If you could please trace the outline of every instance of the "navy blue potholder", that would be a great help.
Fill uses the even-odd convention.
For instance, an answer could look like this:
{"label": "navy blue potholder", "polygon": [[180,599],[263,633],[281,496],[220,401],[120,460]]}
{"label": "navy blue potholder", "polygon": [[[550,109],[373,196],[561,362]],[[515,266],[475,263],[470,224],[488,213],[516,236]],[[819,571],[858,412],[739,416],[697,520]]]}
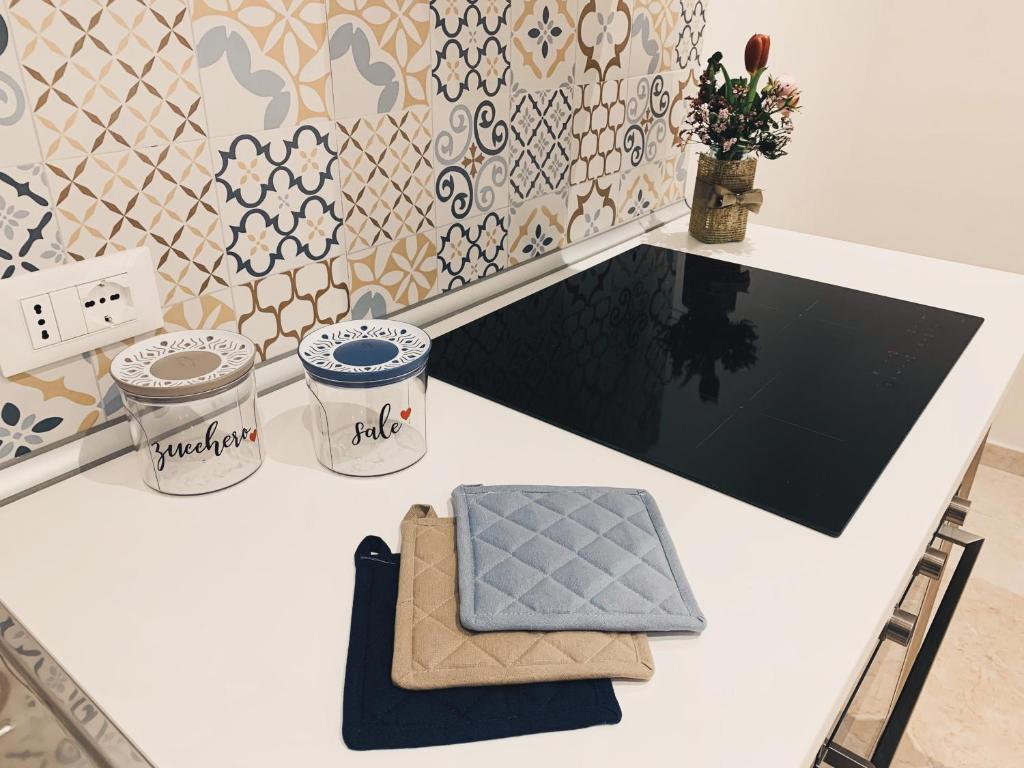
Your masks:
{"label": "navy blue potholder", "polygon": [[582,680],[499,686],[483,686],[421,691],[404,690],[391,683],[395,614],[398,592],[400,558],[377,536],[367,536],[355,552],[356,578],[344,691],[342,737],[349,749],[360,750],[418,747],[460,743],[618,723],[622,716],[610,680]]}

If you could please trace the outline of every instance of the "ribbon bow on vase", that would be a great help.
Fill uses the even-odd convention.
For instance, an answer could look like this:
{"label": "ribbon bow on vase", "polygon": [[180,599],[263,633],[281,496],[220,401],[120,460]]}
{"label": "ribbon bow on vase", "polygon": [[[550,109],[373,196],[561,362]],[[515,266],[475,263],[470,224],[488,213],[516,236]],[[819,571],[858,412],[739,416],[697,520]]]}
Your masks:
{"label": "ribbon bow on vase", "polygon": [[753,213],[758,213],[763,203],[763,192],[759,189],[753,189],[742,192],[734,192],[725,187],[718,184],[710,184],[698,178],[695,188],[695,197],[705,199],[707,208],[712,209],[727,208],[736,205],[740,206]]}

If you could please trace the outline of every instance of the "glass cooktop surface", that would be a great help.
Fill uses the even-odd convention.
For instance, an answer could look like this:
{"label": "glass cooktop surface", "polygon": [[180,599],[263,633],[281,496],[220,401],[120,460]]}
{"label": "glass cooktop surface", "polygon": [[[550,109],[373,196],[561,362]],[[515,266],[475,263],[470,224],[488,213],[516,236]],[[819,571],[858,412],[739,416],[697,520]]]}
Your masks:
{"label": "glass cooktop surface", "polygon": [[664,248],[642,245],[435,339],[428,368],[432,376],[819,531],[838,537],[983,321],[980,318]]}

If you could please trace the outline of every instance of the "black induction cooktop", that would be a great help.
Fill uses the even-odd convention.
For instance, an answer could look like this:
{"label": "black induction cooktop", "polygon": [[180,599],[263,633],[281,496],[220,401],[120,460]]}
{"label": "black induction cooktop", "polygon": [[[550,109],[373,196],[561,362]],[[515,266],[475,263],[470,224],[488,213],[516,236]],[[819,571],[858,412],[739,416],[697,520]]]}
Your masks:
{"label": "black induction cooktop", "polygon": [[980,318],[658,247],[640,246],[435,339],[428,369],[432,376],[819,531],[838,537],[981,324]]}

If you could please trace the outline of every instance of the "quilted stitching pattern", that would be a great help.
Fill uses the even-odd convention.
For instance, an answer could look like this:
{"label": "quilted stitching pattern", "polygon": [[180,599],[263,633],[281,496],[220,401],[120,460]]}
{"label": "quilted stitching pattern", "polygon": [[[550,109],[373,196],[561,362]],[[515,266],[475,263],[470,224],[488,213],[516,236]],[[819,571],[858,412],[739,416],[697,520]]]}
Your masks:
{"label": "quilted stitching pattern", "polygon": [[571,629],[647,631],[662,630],[702,631],[706,623],[692,594],[653,498],[640,489],[524,486],[460,486],[453,495],[458,525],[458,558],[462,595],[460,614],[463,625],[474,630],[525,629],[556,630]]}
{"label": "quilted stitching pattern", "polygon": [[458,593],[454,518],[438,518],[431,507],[414,507],[402,524],[402,562],[396,623],[392,680],[402,688],[417,689],[609,677],[650,679],[654,665],[645,635],[579,631],[557,632],[506,632],[474,633],[463,628],[458,621]]}
{"label": "quilted stitching pattern", "polygon": [[356,551],[356,579],[344,690],[342,736],[348,748],[360,750],[401,748],[460,743],[616,723],[622,718],[610,680],[585,680],[482,687],[467,687],[430,691],[408,691],[394,686],[390,680],[400,560],[379,537],[367,536]]}

